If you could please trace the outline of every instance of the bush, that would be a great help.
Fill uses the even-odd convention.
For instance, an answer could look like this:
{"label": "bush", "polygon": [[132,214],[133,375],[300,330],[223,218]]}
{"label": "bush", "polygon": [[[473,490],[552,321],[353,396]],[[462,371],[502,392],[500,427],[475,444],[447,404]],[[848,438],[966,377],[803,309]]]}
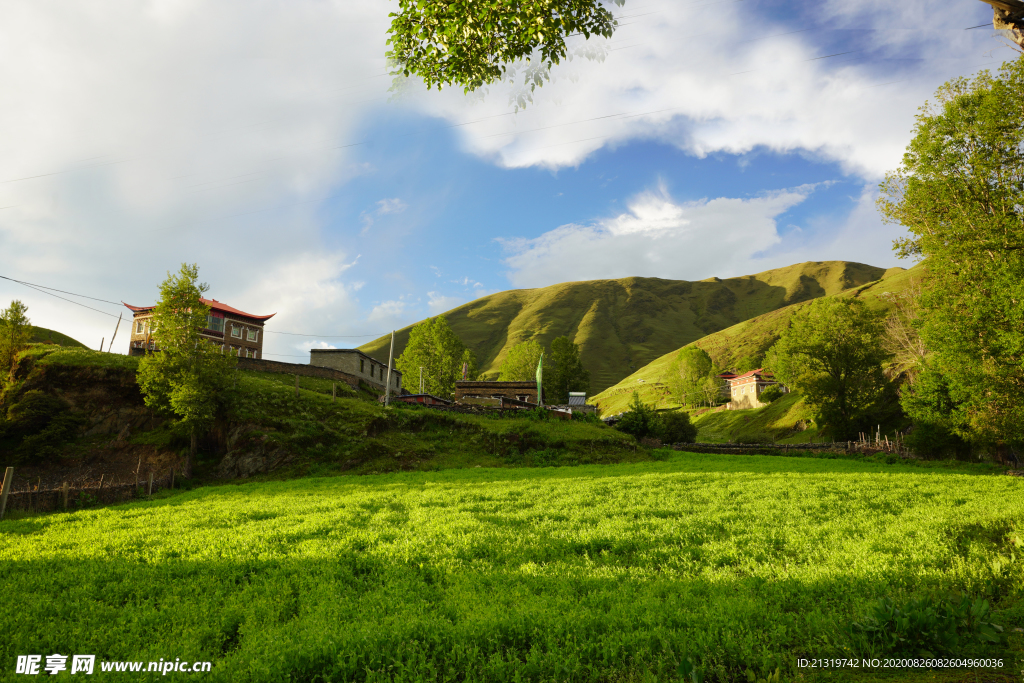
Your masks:
{"label": "bush", "polygon": [[769,404],[782,397],[784,393],[779,385],[772,385],[762,391],[762,392],[759,398],[759,402]]}
{"label": "bush", "polygon": [[67,402],[60,398],[37,390],[27,392],[7,410],[7,420],[0,423],[0,440],[14,452],[14,463],[33,462],[57,455],[63,445],[75,438],[84,421],[82,417],[71,414]]}
{"label": "bush", "polygon": [[658,427],[658,419],[656,411],[653,407],[643,403],[640,398],[638,392],[634,391],[629,406],[629,411],[623,414],[616,425],[617,429],[633,436],[638,440],[652,435]]}
{"label": "bush", "polygon": [[697,427],[691,423],[688,413],[681,411],[664,412],[657,415],[657,428],[655,435],[663,442],[668,444],[677,443],[694,443],[697,433]]}

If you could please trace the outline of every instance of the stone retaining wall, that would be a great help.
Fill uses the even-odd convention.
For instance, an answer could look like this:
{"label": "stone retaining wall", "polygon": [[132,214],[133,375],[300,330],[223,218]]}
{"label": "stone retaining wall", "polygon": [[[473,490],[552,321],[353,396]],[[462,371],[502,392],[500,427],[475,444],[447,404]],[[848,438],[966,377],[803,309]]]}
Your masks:
{"label": "stone retaining wall", "polygon": [[359,388],[360,377],[338,370],[304,364],[288,363],[263,359],[247,358],[242,357],[237,360],[237,369],[314,377],[344,382],[355,389]]}

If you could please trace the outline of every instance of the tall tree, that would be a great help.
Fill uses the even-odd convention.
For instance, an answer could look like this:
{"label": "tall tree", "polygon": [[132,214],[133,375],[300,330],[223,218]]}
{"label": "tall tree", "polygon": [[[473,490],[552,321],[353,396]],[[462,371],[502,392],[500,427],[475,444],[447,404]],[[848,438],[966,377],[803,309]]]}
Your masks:
{"label": "tall tree", "polygon": [[937,384],[949,396],[938,403],[948,407],[951,426],[960,437],[982,443],[1024,444],[1024,325],[1024,107],[1024,61],[1024,57],[1005,63],[997,77],[984,70],[971,79],[957,78],[938,88],[935,101],[922,107],[916,119],[913,138],[898,169],[888,174],[881,186],[879,208],[888,221],[904,224],[911,234],[895,244],[900,257],[925,257],[929,274],[919,298],[923,344],[931,352],[927,365],[942,378]]}
{"label": "tall tree", "polygon": [[[395,76],[419,76],[428,87],[461,86],[468,92],[499,80],[509,72],[511,64],[520,60],[536,61],[526,72],[526,83],[531,89],[543,83],[549,68],[567,57],[566,37],[576,34],[611,37],[617,21],[600,0],[399,0],[399,12],[389,14],[392,20],[388,41],[390,49],[386,54]],[[625,0],[613,0],[621,6]]]}
{"label": "tall tree", "polygon": [[551,363],[545,370],[545,385],[544,390],[546,403],[567,404],[569,392],[590,392],[590,372],[583,366],[579,346],[566,336],[560,336],[551,341]]}
{"label": "tall tree", "polygon": [[845,440],[856,434],[863,420],[882,397],[889,385],[881,366],[891,357],[882,345],[882,317],[869,310],[860,300],[831,297],[816,300],[795,314],[788,328],[769,352],[767,365],[784,384],[801,391],[810,405],[816,410],[818,422],[827,425],[836,440]]}
{"label": "tall tree", "polygon": [[190,436],[190,460],[195,457],[199,435],[212,424],[225,401],[230,372],[237,360],[232,356],[223,354],[218,346],[200,336],[201,330],[205,328],[209,309],[201,300],[209,285],[198,283],[198,265],[183,264],[176,274],[168,273],[167,279],[160,285],[160,299],[154,311],[152,333],[159,350],[144,357],[139,363],[138,382],[147,405],[163,413],[176,416],[179,424]]}
{"label": "tall tree", "polygon": [[24,348],[31,336],[31,324],[27,316],[27,306],[19,300],[13,300],[8,308],[0,313],[0,381],[6,381],[8,375],[13,366],[17,353]]}
{"label": "tall tree", "polygon": [[674,399],[679,403],[685,405],[696,405],[705,399],[704,385],[712,370],[713,365],[710,356],[702,349],[694,345],[683,348],[670,366],[667,385]]}
{"label": "tall tree", "polygon": [[425,391],[441,397],[454,396],[455,382],[462,378],[463,364],[467,366],[469,379],[475,378],[475,359],[472,353],[455,334],[444,315],[422,321],[411,329],[408,342],[402,354],[396,361],[396,367],[407,378],[418,378],[421,366],[423,368]]}
{"label": "tall tree", "polygon": [[543,346],[535,340],[528,340],[517,344],[508,351],[505,358],[502,362],[499,371],[499,381],[530,381],[535,379],[538,364],[544,351]]}

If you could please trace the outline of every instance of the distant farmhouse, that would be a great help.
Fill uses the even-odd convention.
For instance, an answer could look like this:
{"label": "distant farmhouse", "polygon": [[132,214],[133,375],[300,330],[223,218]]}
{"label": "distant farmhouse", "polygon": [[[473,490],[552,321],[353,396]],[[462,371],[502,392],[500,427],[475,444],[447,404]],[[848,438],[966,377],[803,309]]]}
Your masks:
{"label": "distant farmhouse", "polygon": [[[258,315],[244,312],[215,300],[201,299],[202,303],[210,308],[206,328],[201,332],[201,336],[220,346],[221,350],[246,358],[262,358],[263,336],[264,323],[276,314]],[[142,307],[134,306],[121,302],[134,313],[128,355],[139,356],[158,349],[156,342],[152,338],[152,321],[155,305]]]}
{"label": "distant farmhouse", "polygon": [[742,374],[724,373],[718,376],[727,382],[731,401],[728,405],[729,410],[749,409],[762,407],[769,405],[758,400],[762,392],[770,386],[779,386],[785,394],[790,390],[774,379],[774,374],[764,369],[758,369]]}
{"label": "distant farmhouse", "polygon": [[[311,349],[309,365],[313,366],[338,370],[353,376],[383,391],[387,383],[387,363],[381,362],[356,349]],[[401,394],[402,390],[402,373],[396,369],[392,368],[391,375],[391,391]]]}
{"label": "distant farmhouse", "polygon": [[534,404],[538,404],[537,382],[533,381],[455,381],[455,401],[463,403],[493,404],[497,405],[501,398],[525,402]]}

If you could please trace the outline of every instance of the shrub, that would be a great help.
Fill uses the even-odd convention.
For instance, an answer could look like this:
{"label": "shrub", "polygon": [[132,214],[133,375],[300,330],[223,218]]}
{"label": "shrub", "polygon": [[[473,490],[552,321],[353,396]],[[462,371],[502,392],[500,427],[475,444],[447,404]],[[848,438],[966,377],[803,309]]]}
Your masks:
{"label": "shrub", "polygon": [[763,403],[769,404],[782,397],[784,393],[778,385],[771,385],[762,392],[758,400]]}
{"label": "shrub", "polygon": [[690,420],[688,413],[681,411],[674,411],[657,414],[657,425],[655,435],[665,443],[691,443],[695,441],[697,433],[697,428]]}
{"label": "shrub", "polygon": [[638,440],[651,435],[657,429],[658,423],[657,413],[653,407],[643,403],[638,393],[634,390],[628,412],[624,413],[616,425],[617,429],[633,436]]}

